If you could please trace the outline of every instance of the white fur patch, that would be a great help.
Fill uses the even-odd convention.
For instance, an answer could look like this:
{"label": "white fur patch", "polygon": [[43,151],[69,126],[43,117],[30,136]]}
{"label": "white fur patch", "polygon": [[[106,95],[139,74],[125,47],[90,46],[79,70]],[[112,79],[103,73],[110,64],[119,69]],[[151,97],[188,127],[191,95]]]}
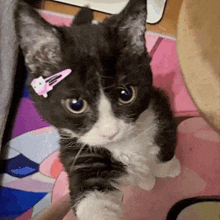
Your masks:
{"label": "white fur patch", "polygon": [[[158,161],[157,156],[160,150],[158,146],[155,145],[154,140],[155,136],[157,133],[157,118],[150,105],[139,117],[135,123],[126,124],[122,119],[116,118],[113,114],[110,102],[102,92],[99,105],[99,118],[90,131],[83,136],[79,138],[79,141],[83,142],[83,143],[95,146],[100,146],[104,147],[109,150],[118,161],[120,161],[126,165],[128,174],[122,181],[126,184],[133,185],[138,185],[143,188],[148,190],[154,187],[155,181],[154,168]],[[109,138],[112,134],[116,134],[114,138],[111,141]]]}
{"label": "white fur patch", "polygon": [[123,214],[122,203],[121,204],[122,198],[122,193],[118,191],[116,192],[111,192],[105,193],[97,191],[92,191],[94,192],[89,192],[83,200],[81,200],[77,206],[76,213],[78,220],[118,220],[122,219]]}
{"label": "white fur patch", "polygon": [[154,138],[157,132],[157,119],[155,113],[150,107],[142,113],[129,132],[129,135],[125,138],[117,142],[110,143],[104,146],[109,150],[110,150],[115,158],[127,165],[127,172],[131,175],[126,176],[123,182],[133,185],[138,185],[142,188],[148,190],[152,189],[155,183],[154,171],[154,167],[157,163],[157,155],[160,151],[159,147],[154,144]]}
{"label": "white fur patch", "polygon": [[109,101],[102,91],[101,95],[98,110],[99,112],[99,116],[98,120],[93,126],[91,130],[81,137],[80,136],[79,141],[89,145],[92,146],[103,146],[106,144],[118,141],[119,140],[126,135],[126,133],[129,129],[130,125],[125,123],[122,119],[119,119],[114,116],[111,105]]}

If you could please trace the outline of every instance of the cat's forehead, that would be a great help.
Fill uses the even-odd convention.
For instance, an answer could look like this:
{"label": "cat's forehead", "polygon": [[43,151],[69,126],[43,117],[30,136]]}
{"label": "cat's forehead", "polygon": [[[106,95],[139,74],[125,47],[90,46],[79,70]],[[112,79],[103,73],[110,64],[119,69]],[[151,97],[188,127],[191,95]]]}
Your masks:
{"label": "cat's forehead", "polygon": [[[107,51],[107,49],[110,45],[105,38],[102,32],[102,28],[97,25],[87,24],[89,25],[74,26],[70,28],[60,28],[63,37],[60,40],[62,53],[63,61],[69,64],[71,64],[77,68],[78,66],[85,71],[89,67],[97,65],[101,55],[100,51]],[[102,56],[105,54],[103,52]]]}
{"label": "cat's forehead", "polygon": [[[65,67],[72,69],[73,72],[72,77],[82,81],[86,84],[85,80],[99,79],[106,74],[106,69],[110,70],[111,68],[115,67],[116,61],[116,56],[110,52],[112,47],[111,42],[105,36],[103,32],[103,27],[100,25],[87,24],[89,25],[84,25],[61,29],[65,35],[64,41],[62,38],[61,41],[62,49],[63,51],[62,62]],[[113,72],[111,69],[111,75]]]}
{"label": "cat's forehead", "polygon": [[62,39],[70,43],[72,42],[75,46],[76,47],[80,48],[87,47],[87,50],[100,46],[101,47],[103,43],[106,43],[106,40],[104,36],[104,31],[105,27],[103,25],[99,24],[86,24],[82,25],[74,25],[68,28],[62,28],[61,26],[60,30],[64,32],[66,39]]}

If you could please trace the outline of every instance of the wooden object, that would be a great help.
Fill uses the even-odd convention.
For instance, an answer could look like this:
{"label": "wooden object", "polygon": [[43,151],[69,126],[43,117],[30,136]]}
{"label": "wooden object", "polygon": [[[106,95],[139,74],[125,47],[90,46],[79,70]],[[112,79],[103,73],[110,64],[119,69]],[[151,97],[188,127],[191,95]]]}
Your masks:
{"label": "wooden object", "polygon": [[177,33],[177,50],[183,77],[187,88],[194,102],[198,108],[202,116],[220,133],[220,0],[184,0],[180,12]]}
{"label": "wooden object", "polygon": [[[167,0],[167,1],[163,17],[162,18],[157,24],[148,24],[147,27],[148,31],[152,31],[160,34],[172,36],[170,37],[176,37],[177,24],[180,8],[183,0]],[[41,9],[43,9],[55,12],[74,15],[79,11],[80,7],[70,5],[47,0],[42,4]],[[94,15],[94,19],[101,21],[108,16],[110,15],[105,13],[99,12],[95,12]]]}

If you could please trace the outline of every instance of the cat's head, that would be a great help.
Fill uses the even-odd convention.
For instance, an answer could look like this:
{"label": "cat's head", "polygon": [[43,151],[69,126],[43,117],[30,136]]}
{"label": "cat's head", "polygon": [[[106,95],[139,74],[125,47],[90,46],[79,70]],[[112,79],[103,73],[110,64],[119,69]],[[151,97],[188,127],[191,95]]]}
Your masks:
{"label": "cat's head", "polygon": [[[36,107],[44,119],[59,129],[62,136],[63,135],[74,137],[78,137],[81,142],[91,145],[103,145],[118,140],[130,134],[139,115],[148,108],[152,85],[152,74],[150,66],[150,59],[147,53],[145,40],[146,12],[146,0],[130,0],[128,4],[122,12],[109,18],[98,24],[92,24],[88,18],[83,19],[83,13],[80,13],[70,27],[56,27],[46,22],[36,11],[26,4],[19,2],[16,14],[16,27],[29,75],[28,83],[31,95]],[[33,80],[40,77],[47,78],[65,69],[72,69],[71,74],[61,81],[48,94],[47,98],[38,95],[30,85]]]}

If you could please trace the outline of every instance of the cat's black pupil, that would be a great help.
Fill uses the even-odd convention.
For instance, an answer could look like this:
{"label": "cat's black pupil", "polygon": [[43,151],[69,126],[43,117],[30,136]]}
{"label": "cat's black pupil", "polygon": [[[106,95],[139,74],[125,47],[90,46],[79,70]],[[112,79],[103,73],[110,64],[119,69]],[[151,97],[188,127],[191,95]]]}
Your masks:
{"label": "cat's black pupil", "polygon": [[71,108],[75,111],[79,111],[83,108],[83,104],[84,105],[82,100],[74,99],[73,99],[71,103]]}
{"label": "cat's black pupil", "polygon": [[124,101],[129,101],[132,97],[132,90],[129,88],[124,89],[126,88],[124,88],[120,90],[120,98]]}

